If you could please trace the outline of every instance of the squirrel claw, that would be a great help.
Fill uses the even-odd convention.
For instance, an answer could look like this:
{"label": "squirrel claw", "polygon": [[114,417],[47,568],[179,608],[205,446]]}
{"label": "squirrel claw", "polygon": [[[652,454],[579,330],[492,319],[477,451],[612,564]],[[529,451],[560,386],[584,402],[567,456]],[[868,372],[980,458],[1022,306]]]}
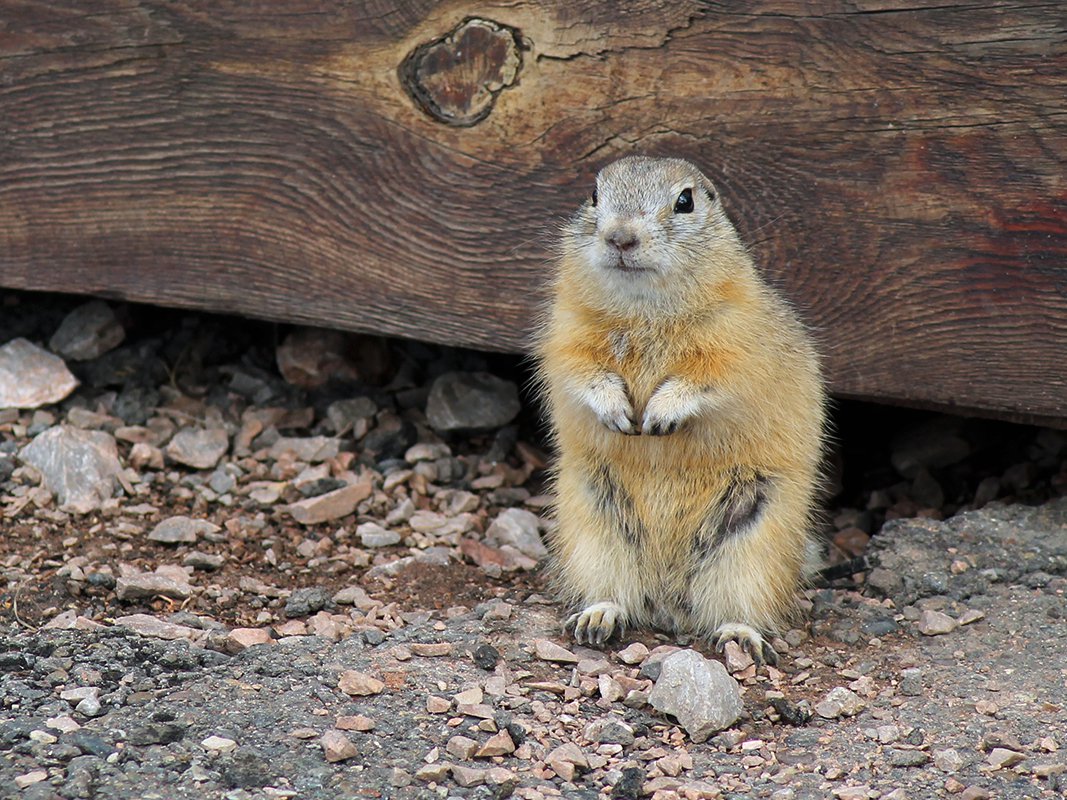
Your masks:
{"label": "squirrel claw", "polygon": [[626,414],[620,413],[613,416],[602,416],[599,421],[606,427],[613,432],[620,433],[626,435],[639,435],[641,432],[632,418]]}
{"label": "squirrel claw", "polygon": [[623,630],[622,618],[624,613],[620,606],[612,602],[600,602],[589,606],[569,617],[565,625],[565,630],[573,629],[574,636],[577,643],[601,646],[611,639],[616,633],[621,634]]}
{"label": "squirrel claw", "polygon": [[716,652],[723,653],[727,641],[735,641],[747,652],[758,666],[769,665],[776,665],[778,661],[778,654],[767,640],[755,629],[747,625],[736,623],[727,623],[720,626],[712,635],[712,639]]}
{"label": "squirrel claw", "polygon": [[668,422],[663,420],[651,421],[646,421],[641,431],[647,435],[656,436],[664,436],[673,434],[679,429],[679,422],[675,421]]}

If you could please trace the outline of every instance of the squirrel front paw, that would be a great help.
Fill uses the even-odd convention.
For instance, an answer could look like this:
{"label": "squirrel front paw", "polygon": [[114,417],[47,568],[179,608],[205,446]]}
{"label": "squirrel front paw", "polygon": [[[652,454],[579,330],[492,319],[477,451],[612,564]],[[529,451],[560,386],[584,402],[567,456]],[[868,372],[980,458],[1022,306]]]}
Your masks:
{"label": "squirrel front paw", "polygon": [[667,378],[655,391],[646,406],[641,425],[641,433],[653,436],[660,436],[673,434],[687,420],[699,411],[700,405],[691,388],[678,378]]}
{"label": "squirrel front paw", "polygon": [[778,663],[778,653],[768,641],[753,627],[738,623],[727,623],[722,625],[713,633],[711,638],[717,652],[724,652],[726,642],[735,641],[749,654],[758,665],[769,664],[773,666]]}
{"label": "squirrel front paw", "polygon": [[632,435],[639,433],[634,417],[634,413],[625,382],[619,375],[612,373],[604,373],[589,389],[587,395],[587,403],[601,424],[614,432]]}
{"label": "squirrel front paw", "polygon": [[580,644],[603,645],[616,634],[621,634],[624,629],[625,611],[619,604],[609,601],[595,603],[570,616],[564,626],[564,631],[572,631],[576,641]]}

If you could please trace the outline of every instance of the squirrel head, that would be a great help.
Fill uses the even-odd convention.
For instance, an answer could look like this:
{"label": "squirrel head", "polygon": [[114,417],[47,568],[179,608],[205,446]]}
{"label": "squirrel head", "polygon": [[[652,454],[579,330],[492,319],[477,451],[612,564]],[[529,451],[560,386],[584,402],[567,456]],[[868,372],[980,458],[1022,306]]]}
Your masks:
{"label": "squirrel head", "polygon": [[747,260],[734,228],[724,212],[713,183],[693,164],[681,159],[632,156],[615,161],[603,168],[597,176],[595,189],[563,232],[564,267],[584,270],[579,282],[591,281],[614,305],[644,301],[658,306],[675,305],[700,288],[730,277],[733,269]]}

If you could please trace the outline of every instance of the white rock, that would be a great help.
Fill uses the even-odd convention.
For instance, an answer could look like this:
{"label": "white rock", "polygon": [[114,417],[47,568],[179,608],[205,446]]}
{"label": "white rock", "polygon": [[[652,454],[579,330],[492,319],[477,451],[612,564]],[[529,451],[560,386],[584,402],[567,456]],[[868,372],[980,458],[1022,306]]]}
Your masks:
{"label": "white rock", "polygon": [[815,708],[816,713],[825,718],[830,719],[841,717],[851,717],[860,712],[865,706],[864,701],[855,693],[844,687],[834,687]]}
{"label": "white rock", "polygon": [[198,469],[212,469],[226,452],[229,446],[229,440],[225,430],[217,429],[185,429],[175,434],[166,448],[165,453],[172,461]]}
{"label": "white rock", "polygon": [[669,654],[662,662],[660,675],[649,697],[649,703],[659,711],[673,715],[686,730],[694,742],[703,742],[713,733],[728,727],[738,719],[743,708],[738,685],[720,662],[709,660],[690,648]]}
{"label": "white rock", "polygon": [[991,750],[987,758],[988,764],[994,769],[1010,768],[1020,763],[1026,759],[1026,755],[1007,748],[996,747]]}
{"label": "white rock", "polygon": [[95,717],[101,715],[102,711],[102,706],[98,698],[95,694],[86,697],[76,704],[75,710],[87,717]]}
{"label": "white rock", "polygon": [[80,729],[81,725],[68,715],[61,715],[46,719],[47,726],[62,733],[69,733]]}
{"label": "white rock", "polygon": [[360,539],[362,546],[370,548],[375,548],[395,545],[401,541],[401,537],[399,533],[389,530],[374,522],[368,522],[362,524],[357,527],[356,532]]}
{"label": "white rock", "polygon": [[234,740],[224,737],[216,735],[212,735],[201,741],[201,746],[206,750],[214,752],[230,752],[236,749],[237,744]]}
{"label": "white rock", "polygon": [[957,628],[957,621],[942,612],[927,610],[922,612],[917,624],[919,632],[925,635],[930,636],[943,635],[951,632]]}
{"label": "white rock", "polygon": [[535,652],[538,658],[543,660],[561,663],[572,663],[577,664],[579,659],[573,652],[549,640],[543,639],[539,639],[534,642]]}
{"label": "white rock", "polygon": [[441,443],[418,443],[409,448],[405,453],[404,459],[407,463],[412,464],[425,461],[432,461],[451,456],[451,450],[447,444]]}
{"label": "white rock", "polygon": [[78,382],[62,359],[22,338],[17,338],[0,347],[0,408],[17,408],[30,409],[58,402],[66,397],[78,386]]}
{"label": "white rock", "polygon": [[541,521],[537,515],[523,509],[509,508],[499,514],[487,530],[485,538],[487,543],[497,547],[509,545],[530,558],[539,559],[546,557],[548,552],[539,535]]}
{"label": "white rock", "polygon": [[38,435],[19,452],[20,460],[33,467],[41,474],[43,486],[55,496],[61,510],[82,514],[98,510],[106,500],[110,499],[119,485],[122,472],[115,440],[110,434],[100,431],[88,431],[65,425],[59,425],[47,429]]}

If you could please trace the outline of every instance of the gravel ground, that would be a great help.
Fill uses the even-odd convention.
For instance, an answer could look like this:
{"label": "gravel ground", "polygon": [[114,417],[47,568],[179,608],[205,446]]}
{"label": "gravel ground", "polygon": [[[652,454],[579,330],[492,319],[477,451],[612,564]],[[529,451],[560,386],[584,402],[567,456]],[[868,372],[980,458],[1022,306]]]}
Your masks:
{"label": "gravel ground", "polygon": [[[4,297],[0,329],[0,410],[0,458],[0,798],[524,797],[1024,798],[1065,796],[1067,774],[1067,438],[1053,430],[846,406],[838,409],[835,495],[826,514],[830,555],[842,578],[804,593],[805,618],[775,643],[782,662],[758,669],[741,653],[637,631],[602,652],[575,646],[559,633],[560,616],[541,575],[545,454],[520,367],[508,359],[351,336],[16,293]],[[682,661],[721,677],[680,688],[671,682]]]}

